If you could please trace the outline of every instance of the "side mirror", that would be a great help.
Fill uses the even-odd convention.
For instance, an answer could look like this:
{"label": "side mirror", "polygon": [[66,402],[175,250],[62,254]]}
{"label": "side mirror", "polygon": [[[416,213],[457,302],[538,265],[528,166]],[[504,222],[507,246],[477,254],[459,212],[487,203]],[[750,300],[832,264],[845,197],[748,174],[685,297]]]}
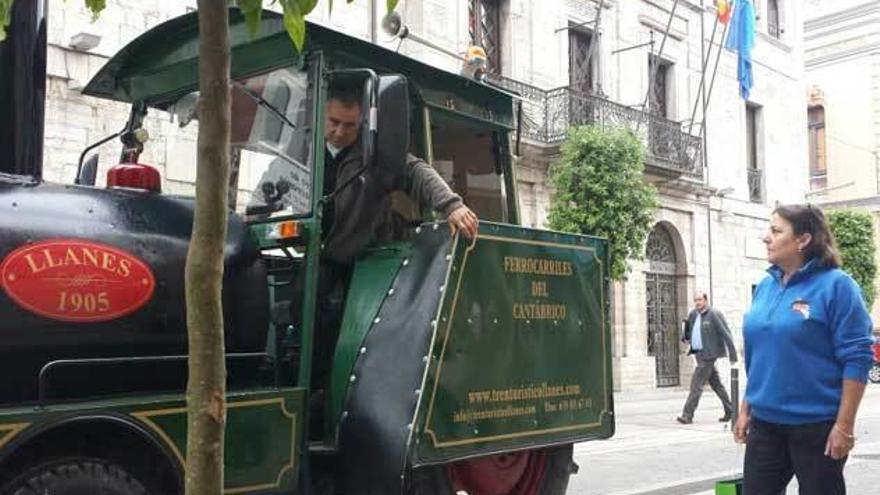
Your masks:
{"label": "side mirror", "polygon": [[97,154],[92,154],[85,162],[81,168],[75,184],[94,186],[96,182],[97,171],[98,167],[99,157]]}
{"label": "side mirror", "polygon": [[410,119],[408,87],[407,79],[399,74],[379,76],[378,81],[377,95],[375,109],[371,109],[368,124],[375,122],[375,144],[369,155],[364,155],[366,166],[376,168],[382,177],[393,177],[404,168],[409,147],[410,131]]}

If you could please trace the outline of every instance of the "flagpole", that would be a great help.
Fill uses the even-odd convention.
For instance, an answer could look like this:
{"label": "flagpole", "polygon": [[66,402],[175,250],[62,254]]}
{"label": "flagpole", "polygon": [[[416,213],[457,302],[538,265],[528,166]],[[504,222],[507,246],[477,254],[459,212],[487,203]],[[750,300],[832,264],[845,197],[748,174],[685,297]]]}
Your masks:
{"label": "flagpole", "polygon": [[[703,106],[704,113],[702,117],[703,122],[705,122],[705,108],[707,104],[706,91],[706,80],[705,76],[715,39],[717,32],[717,27],[719,22],[717,17],[716,17],[710,41],[709,52],[706,54],[704,34],[702,36],[702,65],[701,80],[693,107],[689,122],[688,135],[690,135],[692,131],[701,94],[703,98]],[[702,21],[701,19],[701,33],[703,32]]]}
{"label": "flagpole", "polygon": [[[650,112],[648,105],[649,97],[653,89],[653,82],[656,76],[657,71],[659,67],[659,60],[662,55],[671,27],[672,22],[674,18],[675,12],[679,4],[679,0],[675,0],[670,11],[670,15],[664,33],[657,55],[655,56],[656,62],[650,64],[650,67],[648,83],[648,89],[642,104],[642,108],[646,114]],[[638,120],[636,126],[636,135],[638,132],[642,120]]]}

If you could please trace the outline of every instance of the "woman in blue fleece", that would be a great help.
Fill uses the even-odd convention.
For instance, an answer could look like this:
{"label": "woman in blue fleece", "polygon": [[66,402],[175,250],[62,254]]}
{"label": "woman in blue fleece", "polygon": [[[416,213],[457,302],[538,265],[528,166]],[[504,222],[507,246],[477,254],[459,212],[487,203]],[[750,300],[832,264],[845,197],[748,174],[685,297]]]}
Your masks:
{"label": "woman in blue fleece", "polygon": [[779,495],[795,474],[798,478],[801,495],[836,495],[846,493],[842,467],[855,443],[854,424],[871,364],[872,323],[864,305],[859,287],[848,274],[839,269],[840,261],[832,234],[820,209],[809,205],[779,206],[772,215],[768,232],[764,238],[770,263],[769,274],[756,288],[752,305],[744,320],[745,365],[748,381],[734,433],[737,442],[746,443],[744,470],[744,495]]}

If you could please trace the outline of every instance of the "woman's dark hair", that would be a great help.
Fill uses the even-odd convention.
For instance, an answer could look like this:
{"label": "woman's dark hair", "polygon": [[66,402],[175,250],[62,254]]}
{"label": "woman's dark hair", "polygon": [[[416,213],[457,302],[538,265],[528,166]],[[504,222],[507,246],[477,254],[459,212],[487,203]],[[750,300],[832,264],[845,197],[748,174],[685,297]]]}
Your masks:
{"label": "woman's dark hair", "polygon": [[822,266],[834,268],[840,267],[841,260],[836,243],[825,216],[820,208],[809,203],[802,205],[785,205],[777,207],[773,212],[783,218],[792,225],[794,234],[798,236],[807,233],[811,235],[811,240],[803,253],[805,260],[817,259]]}

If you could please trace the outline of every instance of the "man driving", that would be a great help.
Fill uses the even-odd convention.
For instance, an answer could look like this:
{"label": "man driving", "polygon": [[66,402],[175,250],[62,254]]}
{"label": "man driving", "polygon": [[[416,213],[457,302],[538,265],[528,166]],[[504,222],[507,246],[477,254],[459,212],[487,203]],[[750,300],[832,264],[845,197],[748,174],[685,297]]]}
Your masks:
{"label": "man driving", "polygon": [[[360,179],[349,184],[325,205],[322,223],[325,247],[323,257],[335,263],[350,264],[370,243],[391,241],[391,193],[396,190],[404,192],[425,210],[430,209],[447,218],[452,233],[459,231],[469,239],[476,235],[478,223],[477,215],[463,204],[462,200],[430,165],[412,155],[408,155],[405,167],[394,177],[374,177],[369,170],[362,173]],[[345,184],[361,171],[361,152],[358,140],[362,118],[361,97],[359,87],[339,85],[331,86],[325,113],[325,155],[324,196],[330,194],[338,185]]]}
{"label": "man driving", "polygon": [[322,239],[324,246],[321,257],[316,310],[316,371],[313,375],[316,389],[324,388],[324,381],[328,375],[344,308],[345,297],[354,262],[369,245],[386,243],[393,240],[393,229],[391,195],[394,191],[404,192],[425,210],[431,209],[447,219],[452,233],[461,232],[466,238],[473,238],[477,234],[478,222],[477,216],[430,165],[412,155],[408,155],[405,166],[390,177],[381,175],[381,168],[363,170],[361,149],[358,141],[362,121],[361,92],[359,87],[336,83],[331,85],[325,111],[325,166],[323,192],[324,197],[336,192],[324,205],[322,221]]}

